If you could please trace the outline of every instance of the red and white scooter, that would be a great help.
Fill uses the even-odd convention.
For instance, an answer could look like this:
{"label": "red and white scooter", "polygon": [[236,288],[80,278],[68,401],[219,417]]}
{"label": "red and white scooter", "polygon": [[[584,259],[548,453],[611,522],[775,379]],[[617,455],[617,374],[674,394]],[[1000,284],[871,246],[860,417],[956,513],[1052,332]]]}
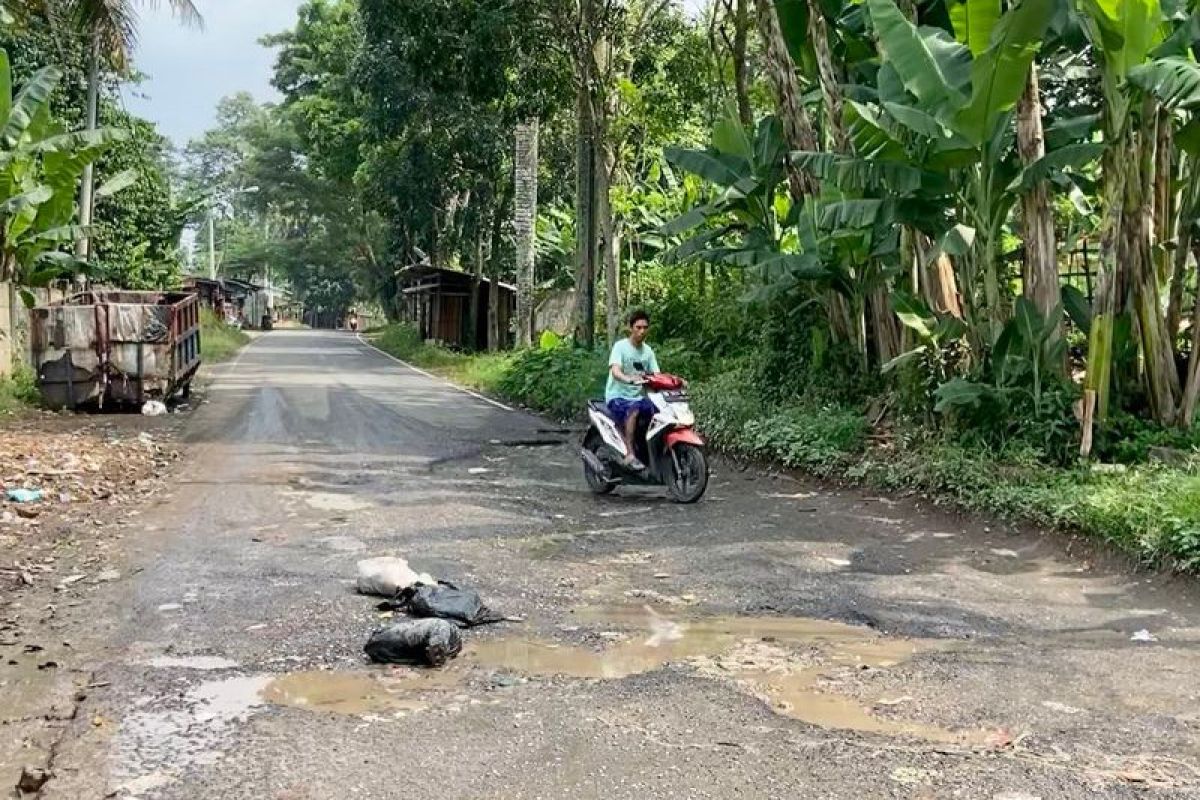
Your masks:
{"label": "red and white scooter", "polygon": [[694,429],[694,417],[689,405],[689,398],[682,379],[669,374],[652,374],[645,377],[643,387],[656,412],[649,420],[643,414],[634,437],[638,452],[634,454],[646,467],[642,470],[634,470],[627,465],[629,455],[621,432],[603,400],[591,400],[587,409],[591,425],[584,437],[582,454],[585,477],[589,487],[595,494],[607,494],[621,484],[665,485],[674,502],[689,504],[699,501],[707,489],[709,471],[703,441]]}

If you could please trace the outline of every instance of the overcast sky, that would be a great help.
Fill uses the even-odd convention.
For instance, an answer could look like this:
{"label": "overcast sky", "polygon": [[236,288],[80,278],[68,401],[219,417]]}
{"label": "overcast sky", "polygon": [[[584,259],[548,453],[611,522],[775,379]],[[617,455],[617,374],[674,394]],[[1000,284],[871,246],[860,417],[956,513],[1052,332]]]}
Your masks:
{"label": "overcast sky", "polygon": [[[181,146],[200,135],[212,125],[216,104],[222,97],[246,90],[262,101],[279,99],[269,83],[276,54],[258,44],[259,37],[291,28],[302,0],[193,0],[206,21],[204,31],[180,27],[162,2],[157,10],[144,10],[140,28],[140,44],[135,58],[138,68],[149,76],[145,82],[126,91],[126,102],[130,111],[158,123],[160,130]],[[704,0],[683,0],[688,7],[699,7]]]}

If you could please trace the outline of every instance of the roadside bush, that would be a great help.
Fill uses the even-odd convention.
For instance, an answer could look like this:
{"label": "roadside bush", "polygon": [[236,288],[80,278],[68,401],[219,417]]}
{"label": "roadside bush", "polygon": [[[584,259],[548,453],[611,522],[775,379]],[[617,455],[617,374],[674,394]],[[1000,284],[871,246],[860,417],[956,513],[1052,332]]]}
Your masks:
{"label": "roadside bush", "polygon": [[490,353],[477,355],[463,360],[459,365],[448,371],[449,377],[453,380],[476,390],[486,392],[498,392],[500,383],[511,368],[512,353]]}
{"label": "roadside bush", "polygon": [[866,419],[857,411],[837,406],[810,408],[799,406],[790,406],[769,417],[750,420],[745,427],[745,444],[751,454],[775,460],[788,467],[802,468],[822,476],[839,475],[846,464],[860,454],[864,446],[867,429]]}
{"label": "roadside bush", "polygon": [[757,346],[748,354],[748,358],[755,367],[755,382],[768,400],[786,403],[799,401],[805,405],[822,405],[826,404],[855,405],[878,393],[883,385],[880,375],[864,371],[860,355],[849,344],[831,342],[825,330],[826,325],[817,311],[810,307],[801,312],[781,311],[765,315],[759,326]]}
{"label": "roadside bush", "polygon": [[40,405],[41,397],[38,389],[34,372],[29,368],[22,365],[15,369],[13,375],[0,379],[0,413],[12,413],[23,408],[36,406]]}
{"label": "roadside bush", "polygon": [[394,356],[403,360],[410,360],[416,357],[425,346],[417,328],[406,324],[396,323],[387,326],[380,330],[378,337],[374,342],[376,346]]}
{"label": "roadside bush", "polygon": [[506,365],[496,387],[502,395],[561,420],[572,418],[581,414],[588,400],[603,397],[607,373],[605,354],[599,351],[590,351],[565,344],[560,344],[545,348],[533,348],[517,352]]}
{"label": "roadside bush", "polygon": [[1101,429],[1095,444],[1095,454],[1102,460],[1128,464],[1144,463],[1148,460],[1152,448],[1166,448],[1180,451],[1195,457],[1200,449],[1200,430],[1185,431],[1165,428],[1152,422],[1138,418],[1126,413],[1117,412],[1111,415],[1106,425]]}
{"label": "roadside bush", "polygon": [[418,366],[432,368],[444,367],[448,368],[465,369],[467,364],[472,360],[472,356],[425,342],[416,327],[403,323],[394,323],[385,327],[374,342],[376,346],[395,357]]}
{"label": "roadside bush", "polygon": [[693,385],[691,389],[691,404],[701,431],[712,444],[735,451],[741,451],[745,441],[745,428],[750,421],[769,413],[769,409],[753,385],[753,370],[743,367],[718,374],[706,381]]}

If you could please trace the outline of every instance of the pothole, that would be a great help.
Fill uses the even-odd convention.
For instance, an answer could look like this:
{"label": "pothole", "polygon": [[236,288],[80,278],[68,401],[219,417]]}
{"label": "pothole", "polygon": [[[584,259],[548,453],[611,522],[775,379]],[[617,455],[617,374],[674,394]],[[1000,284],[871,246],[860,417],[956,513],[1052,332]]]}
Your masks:
{"label": "pothole", "polygon": [[856,699],[834,692],[826,679],[844,667],[884,669],[902,664],[919,652],[937,647],[937,643],[881,637],[870,629],[822,620],[793,617],[721,617],[672,619],[647,606],[639,608],[587,607],[576,611],[578,621],[619,628],[597,634],[610,643],[599,650],[538,639],[500,639],[474,643],[462,657],[470,665],[532,676],[608,680],[652,672],[674,662],[692,665],[702,677],[729,683],[767,703],[777,713],[820,727],[893,735],[905,735],[941,742],[982,742],[986,734],[980,731],[957,732],[877,715]]}
{"label": "pothole", "polygon": [[323,511],[338,511],[347,512],[360,511],[371,507],[371,503],[355,496],[350,494],[327,492],[294,491],[290,494],[301,499],[313,508]]}
{"label": "pothole", "polygon": [[366,543],[354,537],[341,535],[330,535],[319,539],[317,541],[329,549],[337,552],[352,553],[361,552],[367,549]]}
{"label": "pothole", "polygon": [[442,692],[461,684],[464,675],[455,671],[402,670],[383,674],[356,672],[315,671],[286,674],[275,678],[261,690],[261,698],[270,704],[345,715],[390,714],[400,716],[406,713],[423,710],[429,707],[428,694]]}

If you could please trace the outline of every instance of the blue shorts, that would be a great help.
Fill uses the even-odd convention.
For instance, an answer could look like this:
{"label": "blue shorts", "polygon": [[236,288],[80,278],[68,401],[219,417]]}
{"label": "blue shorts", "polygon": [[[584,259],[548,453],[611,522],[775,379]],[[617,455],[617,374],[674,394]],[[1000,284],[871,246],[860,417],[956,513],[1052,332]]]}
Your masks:
{"label": "blue shorts", "polygon": [[653,416],[656,412],[656,408],[650,400],[646,398],[634,400],[622,398],[618,398],[607,401],[607,408],[610,414],[619,426],[624,425],[628,417],[632,413],[644,415],[648,418]]}

